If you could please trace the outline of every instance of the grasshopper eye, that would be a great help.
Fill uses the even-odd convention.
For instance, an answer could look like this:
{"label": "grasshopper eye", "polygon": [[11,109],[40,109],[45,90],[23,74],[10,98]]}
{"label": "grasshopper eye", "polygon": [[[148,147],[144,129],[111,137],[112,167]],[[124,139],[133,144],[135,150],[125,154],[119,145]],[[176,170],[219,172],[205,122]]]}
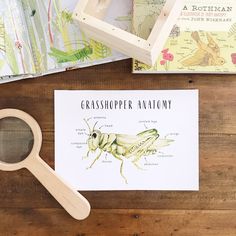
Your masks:
{"label": "grasshopper eye", "polygon": [[93,133],[92,137],[95,138],[97,137],[97,134],[95,133]]}

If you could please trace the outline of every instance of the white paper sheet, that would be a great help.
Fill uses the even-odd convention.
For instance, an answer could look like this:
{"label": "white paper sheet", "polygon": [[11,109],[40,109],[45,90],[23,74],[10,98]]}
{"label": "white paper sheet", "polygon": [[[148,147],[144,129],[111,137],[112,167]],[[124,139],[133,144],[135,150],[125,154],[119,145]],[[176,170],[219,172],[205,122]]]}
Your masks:
{"label": "white paper sheet", "polygon": [[197,191],[199,187],[198,120],[198,90],[180,90],[178,91],[55,91],[55,167],[58,174],[79,190],[187,190]]}

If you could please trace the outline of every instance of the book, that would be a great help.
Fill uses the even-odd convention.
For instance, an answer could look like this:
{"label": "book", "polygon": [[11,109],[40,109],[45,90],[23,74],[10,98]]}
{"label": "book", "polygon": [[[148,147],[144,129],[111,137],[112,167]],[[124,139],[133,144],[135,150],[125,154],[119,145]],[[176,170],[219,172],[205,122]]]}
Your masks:
{"label": "book", "polygon": [[199,119],[198,90],[133,91],[62,91],[55,91],[55,169],[57,173],[77,190],[95,191],[106,190],[174,190],[199,191]]}
{"label": "book", "polygon": [[[234,0],[228,0],[222,1],[210,0],[206,1],[200,0],[184,0],[184,6],[181,15],[175,24],[163,50],[157,61],[153,67],[144,64],[136,60],[133,61],[133,72],[136,73],[236,73],[236,5]],[[165,1],[159,0],[133,0],[133,29],[134,33],[142,37],[147,38],[156,20]]]}
{"label": "book", "polygon": [[[115,61],[127,58],[126,56],[88,37],[80,30],[78,24],[72,20],[72,13],[78,1],[79,0],[47,0],[43,1],[33,0],[2,0],[0,11],[0,83],[8,82],[20,79],[44,75],[61,71]],[[122,0],[120,5],[112,3],[106,16],[106,20],[126,30],[130,30],[132,5],[131,1]]]}

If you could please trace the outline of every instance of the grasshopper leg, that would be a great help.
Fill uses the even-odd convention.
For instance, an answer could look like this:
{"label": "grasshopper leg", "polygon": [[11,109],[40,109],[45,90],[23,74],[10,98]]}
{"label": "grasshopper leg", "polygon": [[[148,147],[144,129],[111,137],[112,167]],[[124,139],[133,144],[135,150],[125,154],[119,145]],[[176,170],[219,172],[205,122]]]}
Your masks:
{"label": "grasshopper leg", "polygon": [[136,158],[131,162],[138,168],[143,170],[145,169],[143,169],[140,167],[139,167],[138,163],[146,151],[146,149],[142,151],[142,153],[141,151],[137,157],[136,155]]}
{"label": "grasshopper leg", "polygon": [[148,137],[154,136],[159,137],[158,131],[155,129],[148,129],[150,130],[146,130],[142,132],[137,134],[137,136],[145,137],[149,138]]}
{"label": "grasshopper leg", "polygon": [[140,160],[145,154],[149,149],[152,144],[157,140],[159,136],[155,136],[157,137],[151,137],[147,140],[146,141],[144,144],[145,145],[140,146],[140,148],[136,150],[136,153],[134,154],[135,158],[132,162],[136,167],[140,169],[140,166],[139,168],[138,163]]}
{"label": "grasshopper leg", "polygon": [[86,159],[90,158],[89,157],[89,155],[90,151],[88,151],[86,155],[87,156],[82,157],[83,160]]}
{"label": "grasshopper leg", "polygon": [[123,173],[123,168],[124,162],[122,158],[118,155],[116,153],[112,153],[114,157],[121,161],[120,170],[120,174],[125,181],[126,184],[128,184],[128,182],[126,178]]}
{"label": "grasshopper leg", "polygon": [[122,159],[121,162],[122,160],[120,168],[120,173],[123,178],[124,179],[126,184],[128,184],[128,182],[126,178],[123,173],[123,165],[124,163]]}
{"label": "grasshopper leg", "polygon": [[102,152],[103,153],[102,149],[101,151],[98,156],[97,156],[93,162],[87,169],[91,169],[95,163],[101,156]]}
{"label": "grasshopper leg", "polygon": [[[136,160],[132,161],[132,162],[137,168],[137,169],[145,171],[147,170],[139,166],[137,162],[139,161],[134,161]],[[138,160],[140,160],[141,157],[140,156]]]}

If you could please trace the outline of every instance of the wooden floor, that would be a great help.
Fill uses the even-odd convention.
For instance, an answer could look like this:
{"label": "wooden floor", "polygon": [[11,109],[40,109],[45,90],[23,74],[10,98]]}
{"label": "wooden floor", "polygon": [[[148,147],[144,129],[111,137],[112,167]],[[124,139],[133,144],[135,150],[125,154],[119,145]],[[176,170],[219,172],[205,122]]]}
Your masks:
{"label": "wooden floor", "polygon": [[131,60],[124,61],[57,74],[40,78],[0,85],[0,108],[14,108],[21,109],[29,113],[37,119],[43,131],[43,144],[41,155],[50,166],[54,167],[54,116],[53,95],[54,89],[91,89],[189,89],[200,89],[200,192],[155,192],[151,191],[111,192],[83,192],[93,207],[90,218],[80,223],[70,217],[28,171],[22,170],[15,172],[0,172],[0,235],[41,235],[46,236],[61,235],[76,236],[99,235],[114,236],[118,235],[143,236],[160,236],[164,235],[181,236],[236,236],[236,75],[131,75]]}

